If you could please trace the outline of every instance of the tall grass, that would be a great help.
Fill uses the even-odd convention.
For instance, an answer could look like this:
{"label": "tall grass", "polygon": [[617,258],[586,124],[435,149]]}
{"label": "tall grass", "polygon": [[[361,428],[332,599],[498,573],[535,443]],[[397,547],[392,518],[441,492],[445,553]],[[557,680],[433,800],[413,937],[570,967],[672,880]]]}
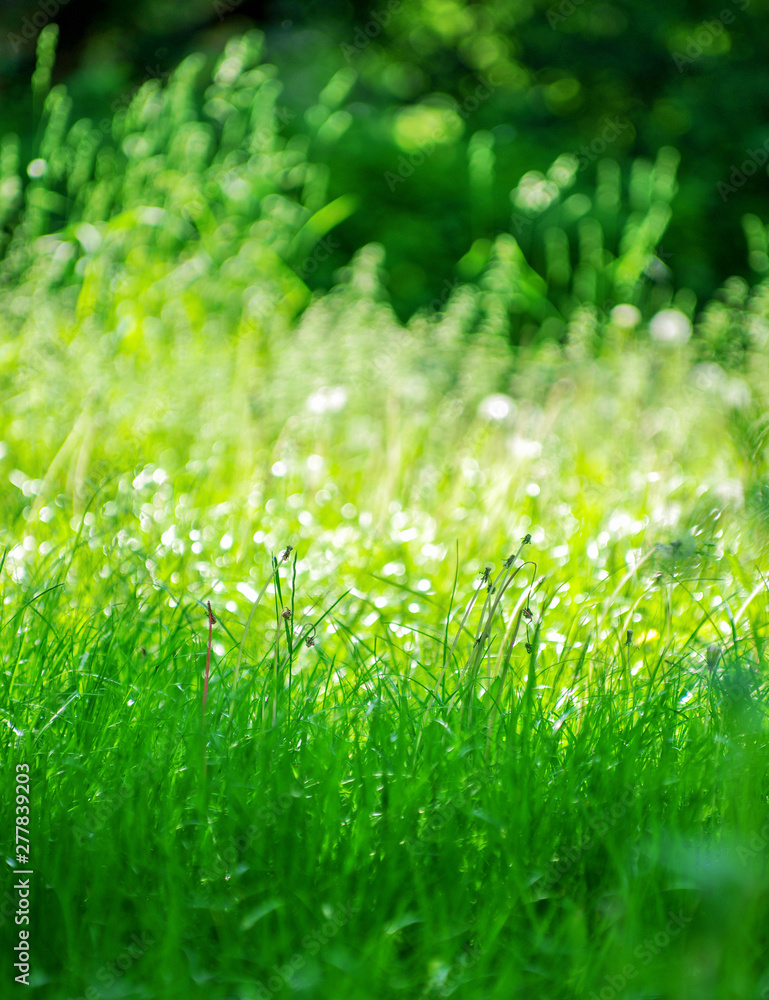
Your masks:
{"label": "tall grass", "polygon": [[[352,206],[324,202],[323,171],[278,132],[276,74],[260,62],[258,35],[231,42],[205,85],[201,59],[186,60],[165,87],[149,82],[97,141],[85,123],[69,125],[67,93],[36,78],[44,110],[38,154],[23,171],[13,138],[3,146],[6,240],[0,301],[3,362],[0,462],[3,690],[0,744],[5,761],[31,764],[33,983],[50,998],[335,996],[762,997],[769,987],[766,963],[765,516],[766,289],[731,284],[698,316],[687,294],[666,298],[644,278],[674,192],[674,155],[635,169],[628,183],[631,212],[619,209],[625,181],[605,162],[591,206],[569,194],[569,158],[515,196],[532,220],[532,260],[541,236],[550,263],[538,274],[511,233],[499,236],[477,284],[456,286],[441,307],[400,324],[386,299],[381,248],[364,246],[328,293],[311,293],[300,274],[317,238]],[[9,955],[16,931],[3,907],[2,939]],[[13,826],[11,791],[0,798],[3,829]],[[542,337],[509,341],[535,320]],[[41,66],[52,57],[52,35],[41,35]],[[564,247],[579,234],[578,263]]]}
{"label": "tall grass", "polygon": [[[270,996],[299,989],[316,996],[377,995],[568,996],[633,977],[640,994],[722,996],[724,983],[745,983],[745,996],[766,983],[761,938],[767,916],[765,884],[765,689],[762,639],[726,648],[722,665],[666,650],[641,654],[619,636],[599,654],[575,645],[553,659],[541,654],[535,641],[496,685],[483,668],[443,689],[451,648],[439,634],[426,634],[417,653],[390,637],[369,642],[343,628],[345,653],[279,643],[283,617],[261,638],[259,657],[242,672],[236,717],[229,714],[233,654],[215,662],[209,693],[205,773],[198,748],[204,733],[193,678],[203,683],[206,618],[183,605],[169,610],[161,590],[150,603],[133,597],[98,614],[73,611],[64,585],[21,599],[6,586],[4,636],[6,752],[33,765],[32,845],[37,884],[31,938],[48,944],[35,955],[36,981],[51,996],[85,995],[89,986],[108,995],[105,969],[139,937],[148,950],[124,972],[132,995]],[[487,632],[485,618],[454,646],[472,666]]]}

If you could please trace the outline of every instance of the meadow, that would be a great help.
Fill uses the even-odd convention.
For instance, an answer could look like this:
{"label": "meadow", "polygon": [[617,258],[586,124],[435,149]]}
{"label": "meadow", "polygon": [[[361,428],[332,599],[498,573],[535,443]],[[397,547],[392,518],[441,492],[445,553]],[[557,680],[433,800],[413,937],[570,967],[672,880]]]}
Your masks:
{"label": "meadow", "polygon": [[4,790],[0,803],[7,857],[0,920],[5,995],[22,995],[13,958],[29,945],[28,984],[41,998],[431,998],[769,998],[766,629],[767,625],[769,285],[732,277],[707,304],[669,281],[660,246],[675,206],[677,156],[670,146],[626,172],[606,157],[587,176],[568,153],[511,192],[511,222],[441,295],[404,323],[390,305],[382,246],[365,244],[327,288],[312,287],[330,233],[355,207],[345,196],[328,199],[328,172],[307,154],[313,135],[332,141],[348,78],[331,79],[301,135],[283,136],[277,70],[263,61],[258,32],[231,41],[215,65],[189,56],[166,81],[149,80],[107,121],[73,120],[67,90],[50,86],[56,32],[43,31],[32,88],[41,116],[34,150],[8,135],[0,147],[0,460]]}

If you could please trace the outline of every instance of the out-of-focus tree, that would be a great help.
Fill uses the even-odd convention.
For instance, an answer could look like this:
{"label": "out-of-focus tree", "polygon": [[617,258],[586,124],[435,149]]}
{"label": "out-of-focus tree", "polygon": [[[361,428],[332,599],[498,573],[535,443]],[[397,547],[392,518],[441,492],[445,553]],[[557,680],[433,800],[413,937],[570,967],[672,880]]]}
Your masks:
{"label": "out-of-focus tree", "polygon": [[[640,155],[653,160],[661,146],[674,146],[681,156],[674,216],[663,247],[677,280],[705,297],[735,272],[756,280],[769,264],[755,220],[765,220],[768,188],[764,154],[769,140],[769,69],[767,62],[769,0],[730,0],[694,10],[682,0],[644,6],[621,0],[601,4],[592,0],[511,0],[477,3],[460,0],[406,0],[256,3],[249,0],[198,0],[125,4],[86,0],[8,0],[0,14],[0,50],[7,66],[2,129],[29,130],[28,81],[34,51],[32,35],[47,17],[57,21],[61,34],[56,74],[67,83],[80,113],[100,114],[120,95],[152,75],[162,76],[188,51],[220,52],[226,37],[256,23],[267,32],[267,54],[281,69],[286,130],[299,133],[312,123],[312,157],[327,164],[331,195],[358,193],[362,208],[334,231],[337,249],[316,279],[328,283],[335,268],[359,245],[376,238],[386,246],[394,300],[403,313],[437,298],[447,282],[477,273],[495,233],[515,230],[510,194],[531,171],[544,172],[560,153],[575,154],[580,166],[577,188],[594,189],[598,162],[608,156],[625,168],[628,189],[631,160]],[[749,255],[742,226],[746,213],[753,246]]]}

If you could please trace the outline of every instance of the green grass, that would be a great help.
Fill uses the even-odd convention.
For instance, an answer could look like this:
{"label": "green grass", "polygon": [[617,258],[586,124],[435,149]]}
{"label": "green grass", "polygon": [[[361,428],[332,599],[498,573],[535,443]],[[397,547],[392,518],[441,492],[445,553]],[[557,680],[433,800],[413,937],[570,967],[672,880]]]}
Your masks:
{"label": "green grass", "polygon": [[[6,603],[4,656],[8,759],[31,764],[34,978],[48,996],[263,996],[298,991],[308,996],[574,996],[631,976],[633,996],[725,996],[756,996],[765,985],[766,831],[765,667],[760,637],[730,647],[718,667],[664,649],[647,656],[615,639],[600,654],[573,647],[554,657],[539,647],[536,621],[529,656],[515,652],[507,684],[484,663],[472,684],[459,684],[463,666],[478,664],[474,630],[458,640],[456,671],[440,635],[422,634],[414,650],[391,636],[362,641],[343,628],[337,654],[262,638],[259,658],[242,672],[234,711],[230,705],[234,647],[213,674],[208,698],[204,771],[201,695],[206,630],[203,617],[169,607],[163,590],[148,602],[133,597],[97,612],[77,606],[66,585]],[[151,942],[112,989],[108,967],[136,941]],[[285,575],[283,599],[295,599]]]}
{"label": "green grass", "polygon": [[[510,346],[509,330],[526,315],[556,309],[547,278],[530,273],[512,236],[502,234],[477,285],[457,285],[442,309],[398,322],[383,290],[381,248],[365,246],[328,292],[312,292],[299,275],[318,238],[346,207],[323,208],[322,170],[280,137],[273,111],[277,88],[253,38],[231,44],[197,113],[193,59],[163,89],[147,84],[97,154],[66,121],[64,91],[49,94],[38,159],[9,224],[0,289],[0,417],[2,754],[8,780],[0,802],[8,865],[0,937],[6,957],[16,942],[13,840],[15,765],[29,763],[32,983],[48,998],[475,997],[755,998],[769,996],[766,745],[767,341],[768,287],[731,282],[695,319],[694,337],[669,343],[659,336],[661,307],[692,314],[690,297],[650,301],[642,272],[654,240],[637,215],[624,235],[624,257],[597,256],[592,278],[622,296],[618,312],[560,289],[563,336]],[[216,618],[204,720],[209,600]]]}

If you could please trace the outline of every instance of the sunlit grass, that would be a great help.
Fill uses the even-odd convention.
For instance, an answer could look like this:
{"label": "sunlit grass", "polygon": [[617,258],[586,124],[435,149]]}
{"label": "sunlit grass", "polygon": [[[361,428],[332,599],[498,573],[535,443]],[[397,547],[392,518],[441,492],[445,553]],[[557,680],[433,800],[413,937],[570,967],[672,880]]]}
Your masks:
{"label": "sunlit grass", "polygon": [[[153,943],[130,970],[131,995],[261,996],[298,988],[318,996],[413,995],[505,996],[519,989],[553,997],[604,985],[631,963],[642,989],[682,997],[694,982],[704,996],[720,996],[720,984],[737,974],[757,985],[764,969],[755,947],[765,921],[765,693],[763,652],[764,616],[754,620],[754,638],[724,646],[723,660],[637,645],[618,634],[599,651],[574,642],[555,657],[539,647],[539,618],[514,649],[510,673],[493,673],[476,608],[453,643],[464,601],[459,602],[448,639],[425,629],[368,641],[339,624],[340,645],[333,656],[323,647],[296,643],[277,603],[272,629],[262,630],[256,659],[244,667],[234,709],[231,704],[233,649],[214,665],[208,700],[203,771],[201,701],[208,624],[201,608],[169,608],[162,589],[150,601],[133,597],[93,614],[72,606],[66,584],[25,600],[6,586],[4,714],[14,757],[33,762],[33,854],[38,881],[35,936],[49,943],[36,964],[36,983],[50,982],[50,996],[80,995],[138,934]],[[303,598],[284,582],[281,599],[297,608]],[[479,603],[494,598],[481,578]]]}
{"label": "sunlit grass", "polygon": [[[515,996],[757,997],[765,990],[766,856],[765,639],[767,294],[733,281],[691,326],[689,298],[647,301],[643,272],[665,214],[653,193],[673,181],[668,153],[657,172],[637,168],[630,186],[637,214],[612,261],[600,254],[558,286],[529,270],[513,237],[502,234],[477,285],[457,286],[440,309],[399,323],[387,301],[379,246],[363,247],[329,292],[312,294],[297,272],[340,206],[323,216],[322,172],[280,137],[273,109],[278,86],[253,37],[230,45],[197,113],[194,58],[163,89],[149,84],[93,150],[65,120],[66,94],[51,92],[41,147],[3,258],[0,498],[4,504],[2,745],[7,759],[32,766],[33,938],[35,979],[52,996],[220,997]],[[509,329],[556,301],[564,322],[560,337],[511,347]],[[565,240],[549,234],[551,278]],[[596,289],[624,295],[605,310]],[[10,792],[0,807],[7,830],[12,824]]]}

